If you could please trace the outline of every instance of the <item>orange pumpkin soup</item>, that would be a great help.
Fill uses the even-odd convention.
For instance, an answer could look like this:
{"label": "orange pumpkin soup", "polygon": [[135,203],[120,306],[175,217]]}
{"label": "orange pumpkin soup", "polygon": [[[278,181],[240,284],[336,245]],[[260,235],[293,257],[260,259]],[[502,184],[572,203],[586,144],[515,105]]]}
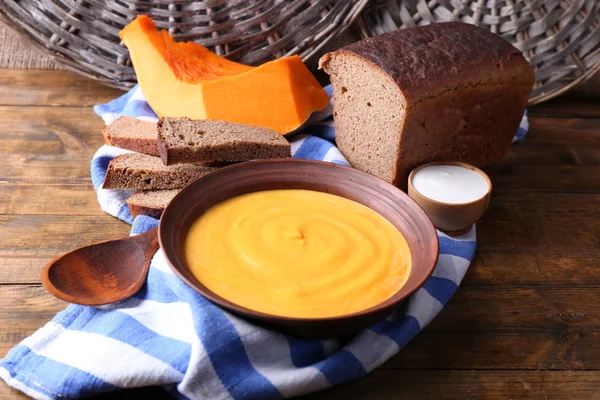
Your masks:
{"label": "orange pumpkin soup", "polygon": [[408,245],[401,233],[388,221],[376,212],[356,202],[331,194],[305,190],[273,190],[247,194],[230,199],[211,208],[192,225],[185,242],[185,254],[191,270],[201,283],[218,295],[234,303],[252,310],[285,317],[319,318],[345,315],[365,310],[390,298],[406,283],[411,267],[411,257]]}

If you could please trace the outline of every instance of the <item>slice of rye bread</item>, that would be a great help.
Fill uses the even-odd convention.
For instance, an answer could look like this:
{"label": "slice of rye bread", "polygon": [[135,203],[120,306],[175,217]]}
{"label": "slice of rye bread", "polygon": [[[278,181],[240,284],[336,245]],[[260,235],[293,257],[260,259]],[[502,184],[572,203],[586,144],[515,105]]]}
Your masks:
{"label": "slice of rye bread", "polygon": [[164,210],[175,196],[182,189],[172,189],[170,190],[155,190],[135,192],[127,201],[128,206],[131,213],[134,218],[139,215],[145,215],[159,220]]}
{"label": "slice of rye bread", "polygon": [[217,169],[217,168],[189,164],[172,166],[165,166],[158,157],[136,153],[130,153],[117,156],[109,164],[105,179],[103,186],[104,189],[133,189],[144,190],[167,189],[179,189],[184,187],[193,181]]}
{"label": "slice of rye bread", "polygon": [[191,120],[187,118],[162,118],[158,123],[158,147],[161,158],[166,166],[181,163],[192,163],[208,161],[222,161],[226,162],[273,158],[291,158],[291,145],[282,135],[271,129],[222,121],[206,120]]}
{"label": "slice of rye bread", "polygon": [[110,124],[105,126],[102,130],[106,144],[121,148],[155,156],[159,156],[157,144],[157,124],[152,122],[143,121],[133,117],[128,117],[124,116],[117,119]]}
{"label": "slice of rye bread", "polygon": [[[114,121],[102,129],[103,136],[106,144],[124,149],[155,156],[159,156],[157,141],[157,123],[144,121],[131,117],[123,116]],[[215,167],[221,167],[232,164],[232,162],[214,161],[197,162],[193,164]]]}

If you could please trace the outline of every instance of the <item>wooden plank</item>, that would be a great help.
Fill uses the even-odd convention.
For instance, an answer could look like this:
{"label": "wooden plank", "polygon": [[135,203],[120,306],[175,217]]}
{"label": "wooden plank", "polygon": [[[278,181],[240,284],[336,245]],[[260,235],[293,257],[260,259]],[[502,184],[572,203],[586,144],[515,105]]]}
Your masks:
{"label": "wooden plank", "polygon": [[32,284],[41,285],[41,272],[44,266],[52,259],[61,254],[58,251],[56,254],[52,255],[38,257],[32,256],[23,256],[19,257],[7,251],[7,255],[0,256],[0,285],[7,284]]}
{"label": "wooden plank", "polygon": [[567,329],[576,329],[586,333],[596,330],[600,332],[600,310],[597,305],[597,301],[600,297],[600,287],[587,285],[583,282],[579,285],[531,286],[498,286],[491,288],[487,286],[478,286],[460,287],[446,306],[427,328],[433,331],[456,332],[496,332],[500,333],[521,332],[546,332],[547,330],[560,331]]}
{"label": "wooden plank", "polygon": [[474,332],[449,332],[426,329],[396,355],[385,364],[383,368],[416,369],[472,369],[476,370],[513,369],[544,370],[542,369],[567,370],[600,369],[600,350],[600,331],[581,331],[568,328],[564,330],[548,331],[537,330],[532,332],[487,332],[483,330]]}
{"label": "wooden plank", "polygon": [[0,397],[4,400],[25,400],[30,399],[32,398],[19,391],[10,387],[2,381],[0,381]]}
{"label": "wooden plank", "polygon": [[519,165],[523,164],[530,165],[600,165],[600,140],[598,144],[592,143],[583,144],[567,143],[539,143],[527,138],[522,142],[512,145],[507,154],[499,164],[504,165]]}
{"label": "wooden plank", "polygon": [[341,400],[352,399],[371,400],[392,399],[429,400],[433,399],[456,400],[515,400],[536,399],[559,400],[586,400],[600,398],[600,372],[594,371],[561,372],[557,371],[395,371],[379,369],[368,375],[362,380],[301,398],[315,400]]}
{"label": "wooden plank", "polygon": [[[304,400],[337,400],[357,399],[366,400],[396,399],[427,400],[435,399],[454,400],[507,400],[541,399],[556,400],[588,400],[600,397],[600,372],[594,371],[462,371],[399,371],[378,369],[358,381],[313,394],[297,398]],[[129,390],[91,397],[94,400],[114,400],[140,398],[168,399],[169,398],[160,388]],[[0,398],[7,400],[22,400],[28,397],[0,382]]]}
{"label": "wooden plank", "polygon": [[95,152],[103,143],[101,130],[104,125],[103,121],[93,113],[92,108],[70,107],[44,107],[40,106],[28,107],[2,106],[0,110],[0,154],[13,156],[20,155],[31,155],[52,157],[56,156],[87,157]]}
{"label": "wooden plank", "polygon": [[55,256],[65,251],[98,241],[126,236],[131,226],[111,216],[84,216],[72,217],[64,215],[0,215],[0,223],[3,233],[3,239],[0,243],[0,257],[13,256],[33,256],[38,257]]}
{"label": "wooden plank", "polygon": [[589,221],[584,224],[578,221],[564,222],[518,221],[489,221],[484,217],[477,225],[477,240],[479,249],[488,248],[508,247],[512,249],[527,247],[540,247],[546,249],[562,249],[566,248],[587,249],[596,247],[600,238],[600,221]]}
{"label": "wooden plank", "polygon": [[[88,397],[85,399],[94,400],[121,400],[142,399],[165,400],[172,400],[173,398],[163,389],[159,387],[146,387],[144,388],[139,388],[119,391]],[[1,381],[0,382],[0,399],[5,400],[23,400],[30,399],[30,397],[8,386]]]}
{"label": "wooden plank", "polygon": [[86,158],[73,158],[69,156],[40,156],[32,155],[28,156],[14,155],[4,156],[0,153],[0,184],[5,183],[26,183],[44,185],[51,184],[74,185],[89,185],[91,181],[90,172],[91,154]]}
{"label": "wooden plank", "polygon": [[14,285],[12,286],[0,286],[0,325],[2,328],[0,331],[0,358],[4,357],[10,349],[52,319],[56,313],[64,309],[68,304],[57,299],[47,293],[43,287],[37,286],[28,286]]}
{"label": "wooden plank", "polygon": [[600,187],[597,193],[561,193],[538,191],[524,191],[516,193],[501,188],[492,192],[491,201],[484,218],[488,221],[526,221],[555,222],[592,221],[600,219]]}
{"label": "wooden plank", "polygon": [[600,118],[600,107],[597,102],[589,99],[579,98],[558,97],[546,102],[533,106],[528,109],[528,115],[531,117],[535,117],[570,118]]}
{"label": "wooden plank", "polygon": [[122,91],[104,86],[98,83],[68,71],[29,70],[11,69],[0,69],[0,105],[38,106],[42,105],[55,106],[91,106],[109,101],[124,94]]}
{"label": "wooden plank", "polygon": [[509,249],[480,246],[476,251],[475,258],[460,287],[492,285],[492,287],[505,286],[556,286],[575,285],[579,286],[588,285],[600,285],[600,269],[597,264],[600,259],[600,248],[581,249],[573,248],[551,249],[538,248],[534,249],[526,248],[513,248]]}
{"label": "wooden plank", "polygon": [[90,179],[90,163],[93,153],[104,143],[100,132],[103,122],[88,108],[16,107],[0,107],[0,182],[27,182],[45,185],[55,183],[85,185],[89,187]]}
{"label": "wooden plank", "polygon": [[598,145],[600,138],[600,118],[562,118],[540,117],[532,117],[530,120],[530,129],[524,141],[531,141],[537,143],[545,143],[566,144],[570,143],[579,145],[586,144]]}
{"label": "wooden plank", "polygon": [[96,194],[91,183],[78,185],[63,185],[49,184],[45,185],[14,183],[0,184],[0,214],[39,215],[104,215],[99,206]]}
{"label": "wooden plank", "polygon": [[0,243],[0,283],[39,283],[41,270],[50,259],[73,249],[99,241],[127,236],[131,226],[102,212],[97,204],[91,205],[86,214],[98,213],[95,215],[81,215],[75,216],[63,213],[65,215],[0,215],[0,229],[3,234]]}
{"label": "wooden plank", "polygon": [[485,169],[493,183],[495,192],[520,190],[529,191],[575,192],[576,191],[599,192],[598,176],[600,176],[600,165],[589,166],[583,165],[547,165],[497,164]]}

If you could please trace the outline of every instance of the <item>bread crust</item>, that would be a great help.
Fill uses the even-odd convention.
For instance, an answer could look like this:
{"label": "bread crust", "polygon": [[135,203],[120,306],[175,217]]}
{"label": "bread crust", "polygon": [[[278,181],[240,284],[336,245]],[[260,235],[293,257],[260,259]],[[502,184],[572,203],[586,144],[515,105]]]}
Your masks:
{"label": "bread crust", "polygon": [[163,190],[141,191],[137,191],[126,200],[131,213],[134,218],[139,215],[144,215],[159,219],[161,216],[164,210],[172,200],[180,191],[179,189],[173,190]]}
{"label": "bread crust", "polygon": [[189,164],[172,166],[164,166],[159,158],[147,155],[135,153],[129,153],[115,157],[109,164],[103,185],[103,189],[130,189],[145,190],[168,189],[181,189],[197,179],[217,169],[215,168]]}
{"label": "bread crust", "polygon": [[131,117],[124,116],[103,127],[102,132],[106,144],[117,147],[137,152],[155,156],[159,156],[157,144],[157,137],[148,137],[148,135],[130,136],[119,135],[119,130],[127,130],[129,134],[132,131],[147,129],[151,129],[156,130],[154,123],[144,121]]}
{"label": "bread crust", "polygon": [[127,203],[128,207],[133,218],[135,218],[139,215],[143,215],[151,217],[156,219],[160,219],[164,210],[164,207],[150,207],[136,204],[132,202],[128,198]]}
{"label": "bread crust", "polygon": [[319,63],[322,68],[328,58],[346,52],[355,54],[367,60],[387,73],[401,89],[408,105],[442,94],[446,91],[455,89],[459,86],[485,84],[493,76],[494,81],[508,81],[518,76],[532,86],[534,82],[533,70],[519,50],[498,35],[473,25],[459,22],[446,22],[404,29],[356,42],[326,56]]}

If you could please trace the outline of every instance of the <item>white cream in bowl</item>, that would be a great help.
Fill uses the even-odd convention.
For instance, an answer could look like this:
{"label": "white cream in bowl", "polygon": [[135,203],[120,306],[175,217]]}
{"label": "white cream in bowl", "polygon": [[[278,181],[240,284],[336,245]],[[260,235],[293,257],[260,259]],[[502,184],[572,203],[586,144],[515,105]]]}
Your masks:
{"label": "white cream in bowl", "polygon": [[427,198],[443,203],[454,204],[460,204],[469,203],[482,198],[488,193],[490,186],[487,180],[477,171],[464,167],[453,165],[431,165],[422,168],[417,171],[412,178],[412,184],[415,190]]}

